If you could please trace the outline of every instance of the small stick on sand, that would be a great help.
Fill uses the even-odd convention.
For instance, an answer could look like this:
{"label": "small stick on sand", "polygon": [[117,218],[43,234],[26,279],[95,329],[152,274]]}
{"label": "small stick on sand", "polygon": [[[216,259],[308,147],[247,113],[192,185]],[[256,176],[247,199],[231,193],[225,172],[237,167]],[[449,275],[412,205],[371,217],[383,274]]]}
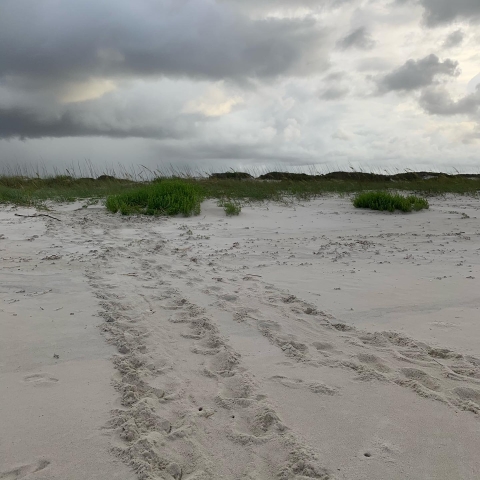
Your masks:
{"label": "small stick on sand", "polygon": [[15,213],[15,216],[26,217],[31,218],[38,217],[42,216],[54,219],[54,220],[61,221],[61,220],[57,218],[47,214],[42,214],[26,215]]}
{"label": "small stick on sand", "polygon": [[191,245],[190,247],[182,248],[184,249],[177,248],[176,250],[180,252],[184,252],[191,249],[192,247]]}

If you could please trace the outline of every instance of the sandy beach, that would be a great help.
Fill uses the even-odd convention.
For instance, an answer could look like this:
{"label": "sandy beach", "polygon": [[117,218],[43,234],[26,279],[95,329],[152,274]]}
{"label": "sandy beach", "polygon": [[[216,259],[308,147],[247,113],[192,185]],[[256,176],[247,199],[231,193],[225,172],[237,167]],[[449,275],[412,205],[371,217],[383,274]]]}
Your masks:
{"label": "sandy beach", "polygon": [[348,197],[326,196],[306,203],[245,205],[239,217],[227,217],[213,200],[203,203],[201,216],[185,218],[124,217],[107,213],[102,205],[53,204],[47,216],[29,217],[35,210],[2,206],[0,213],[0,480],[71,480],[90,479],[241,480],[298,479],[399,480],[472,480],[480,478],[480,298],[480,199],[449,195],[429,199],[430,210],[408,214],[392,214],[354,209]]}

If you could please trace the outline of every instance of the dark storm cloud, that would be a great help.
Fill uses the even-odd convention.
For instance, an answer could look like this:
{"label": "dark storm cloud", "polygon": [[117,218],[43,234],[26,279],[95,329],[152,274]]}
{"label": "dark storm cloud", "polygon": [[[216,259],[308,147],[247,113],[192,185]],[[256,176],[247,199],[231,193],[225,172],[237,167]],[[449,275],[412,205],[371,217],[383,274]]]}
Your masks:
{"label": "dark storm cloud", "polygon": [[76,137],[99,136],[116,138],[137,137],[161,139],[166,138],[179,138],[182,134],[172,126],[168,127],[157,125],[132,125],[128,122],[122,122],[103,121],[90,115],[82,115],[82,112],[67,110],[56,115],[43,115],[34,111],[22,108],[15,107],[6,109],[0,108],[0,139],[6,139],[16,137],[23,139],[30,138],[53,137],[59,138],[64,137]]}
{"label": "dark storm cloud", "polygon": [[364,50],[369,50],[373,48],[376,42],[371,38],[365,27],[359,27],[337,42],[337,48],[344,50],[352,48],[356,48]]}
{"label": "dark storm cloud", "polygon": [[437,115],[449,116],[461,114],[474,114],[479,111],[480,103],[480,84],[474,93],[468,95],[456,101],[453,100],[448,92],[442,89],[438,90],[429,89],[422,92],[419,101],[420,105],[427,113]]}
{"label": "dark storm cloud", "polygon": [[390,91],[410,91],[422,88],[430,85],[434,83],[437,76],[445,75],[448,76],[457,76],[459,73],[458,66],[458,62],[448,59],[442,62],[439,59],[436,55],[432,54],[422,59],[418,60],[409,59],[405,64],[389,73],[376,79],[377,85],[380,93],[384,93]]}
{"label": "dark storm cloud", "polygon": [[400,4],[413,3],[421,5],[424,9],[424,21],[427,26],[434,27],[439,25],[452,22],[456,20],[469,20],[475,22],[480,20],[480,0],[396,0],[396,3]]}
{"label": "dark storm cloud", "polygon": [[33,82],[46,82],[77,81],[92,77],[159,76],[163,75],[197,78],[242,80],[249,77],[269,78],[285,74],[302,76],[325,68],[325,33],[313,18],[287,18],[251,19],[228,6],[228,2],[219,3],[209,0],[186,1],[162,0],[112,1],[85,0],[81,2],[60,2],[53,0],[2,0],[0,19],[0,77],[26,78]]}
{"label": "dark storm cloud", "polygon": [[449,49],[447,48],[452,48],[461,45],[464,39],[465,35],[463,31],[459,29],[449,34],[445,40],[443,44],[443,47]]}

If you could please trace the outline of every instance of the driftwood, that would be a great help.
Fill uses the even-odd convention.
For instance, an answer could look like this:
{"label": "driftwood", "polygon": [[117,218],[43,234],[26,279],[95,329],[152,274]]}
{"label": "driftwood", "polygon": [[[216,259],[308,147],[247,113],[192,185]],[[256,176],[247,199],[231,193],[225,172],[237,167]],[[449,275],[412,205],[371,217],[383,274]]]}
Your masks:
{"label": "driftwood", "polygon": [[62,221],[61,220],[57,218],[47,214],[42,214],[26,215],[15,213],[15,216],[26,217],[31,218],[44,216],[45,217],[51,218],[58,221]]}

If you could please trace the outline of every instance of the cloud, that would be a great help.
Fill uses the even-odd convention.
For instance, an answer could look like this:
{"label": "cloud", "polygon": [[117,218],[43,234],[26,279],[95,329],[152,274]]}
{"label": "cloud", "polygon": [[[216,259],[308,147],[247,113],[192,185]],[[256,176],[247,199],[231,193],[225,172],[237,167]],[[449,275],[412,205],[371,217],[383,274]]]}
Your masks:
{"label": "cloud", "polygon": [[477,142],[480,141],[480,128],[478,128],[464,135],[463,139],[463,143],[466,144],[472,144]]}
{"label": "cloud", "polygon": [[349,89],[347,87],[337,86],[332,86],[327,88],[320,93],[320,98],[327,100],[337,100],[343,98],[349,93]]}
{"label": "cloud", "polygon": [[91,79],[84,82],[65,84],[63,91],[60,96],[60,101],[63,103],[73,103],[86,101],[101,97],[106,93],[110,92],[116,89],[116,85],[113,81],[104,79]]}
{"label": "cloud", "polygon": [[45,116],[33,111],[19,108],[0,109],[0,139],[16,137],[23,139],[30,138],[53,137],[59,138],[64,137],[86,137],[101,136],[115,138],[133,137],[154,138],[171,138],[177,135],[175,131],[164,126],[115,124],[108,122],[95,121],[87,116],[83,117],[76,112],[69,111],[53,116]]}
{"label": "cloud", "polygon": [[465,36],[464,32],[460,29],[458,29],[448,35],[443,44],[443,47],[447,49],[455,47],[461,45],[465,37]]}
{"label": "cloud", "polygon": [[163,139],[168,138],[182,139],[194,135],[196,131],[201,131],[202,124],[211,120],[196,113],[181,113],[184,103],[195,96],[198,91],[199,86],[186,81],[174,81],[165,79],[161,82],[137,82],[133,84],[119,85],[119,88],[101,97],[86,101],[62,104],[45,101],[6,104],[0,101],[0,138],[10,138],[14,137],[29,138],[53,137],[58,138],[79,136],[122,138],[131,137]]}
{"label": "cloud", "polygon": [[480,73],[475,76],[468,82],[467,89],[469,93],[474,93],[479,85],[480,85]]}
{"label": "cloud", "polygon": [[384,71],[390,69],[392,65],[390,60],[384,58],[378,57],[367,57],[360,60],[357,65],[357,70],[361,72],[370,71]]}
{"label": "cloud", "polygon": [[333,71],[325,76],[324,79],[325,80],[331,82],[336,82],[341,80],[345,78],[347,74],[343,71]]}
{"label": "cloud", "polygon": [[[371,165],[422,161],[436,166],[457,161],[478,164],[478,148],[461,143],[466,132],[479,132],[480,121],[475,96],[479,56],[474,46],[478,36],[472,17],[459,14],[462,1],[451,2],[456,11],[454,23],[435,31],[427,30],[421,20],[427,0],[411,0],[409,7],[392,9],[392,0],[85,0],[77,3],[53,0],[0,0],[0,163],[16,158],[35,162],[41,157],[58,166],[89,157],[95,162],[141,163],[152,166],[160,162],[229,165],[284,162],[289,165],[328,161],[334,164],[356,160]],[[458,76],[457,58],[464,74]],[[401,95],[380,95],[393,90]]]}
{"label": "cloud", "polygon": [[208,117],[214,117],[226,115],[231,112],[232,108],[244,102],[243,98],[237,95],[228,96],[219,85],[214,85],[203,95],[186,103],[183,109],[183,113],[199,113]]}
{"label": "cloud", "polygon": [[352,48],[357,48],[363,50],[370,50],[375,46],[375,42],[367,31],[365,27],[359,27],[337,42],[337,48],[344,50]]}
{"label": "cloud", "polygon": [[58,2],[54,0],[22,0],[3,0],[0,21],[0,77],[28,78],[37,83],[80,82],[98,78],[105,79],[157,76],[244,80],[248,78],[270,79],[281,75],[300,76],[323,70],[327,62],[326,34],[314,17],[292,18],[252,18],[229,7],[228,3],[218,3],[211,0],[184,1],[172,0],[138,0],[134,2],[123,0],[85,0],[81,2]]}
{"label": "cloud", "polygon": [[448,92],[444,89],[428,89],[422,92],[419,101],[420,106],[428,113],[434,115],[450,116],[457,115],[471,115],[477,113],[480,107],[480,84],[474,93],[467,95],[456,101],[453,100]]}
{"label": "cloud", "polygon": [[425,10],[424,15],[424,20],[427,26],[433,27],[445,23],[449,23],[457,19],[464,19],[474,21],[474,22],[480,20],[480,2],[477,0],[420,0],[420,3]]}
{"label": "cloud", "polygon": [[284,138],[287,142],[291,142],[300,139],[302,135],[301,127],[296,119],[292,118],[286,120],[287,125],[284,129],[283,134]]}
{"label": "cloud", "polygon": [[286,11],[303,11],[307,10],[312,11],[318,11],[332,9],[338,9],[355,2],[355,0],[218,0],[220,3],[232,5],[241,10],[245,10],[248,12],[257,12],[268,13]]}
{"label": "cloud", "polygon": [[433,84],[438,76],[444,75],[453,77],[459,75],[458,62],[448,59],[442,62],[439,59],[436,55],[432,54],[424,58],[419,60],[410,59],[402,66],[385,75],[376,78],[377,85],[380,93],[384,93],[390,91],[413,91]]}
{"label": "cloud", "polygon": [[480,2],[477,0],[396,0],[395,3],[400,5],[411,4],[417,4],[423,7],[424,11],[423,19],[425,24],[429,27],[435,27],[443,24],[450,23],[456,20],[467,20],[475,23],[480,20]]}
{"label": "cloud", "polygon": [[331,137],[332,139],[337,140],[347,141],[351,139],[351,135],[350,135],[341,129],[338,129]]}

